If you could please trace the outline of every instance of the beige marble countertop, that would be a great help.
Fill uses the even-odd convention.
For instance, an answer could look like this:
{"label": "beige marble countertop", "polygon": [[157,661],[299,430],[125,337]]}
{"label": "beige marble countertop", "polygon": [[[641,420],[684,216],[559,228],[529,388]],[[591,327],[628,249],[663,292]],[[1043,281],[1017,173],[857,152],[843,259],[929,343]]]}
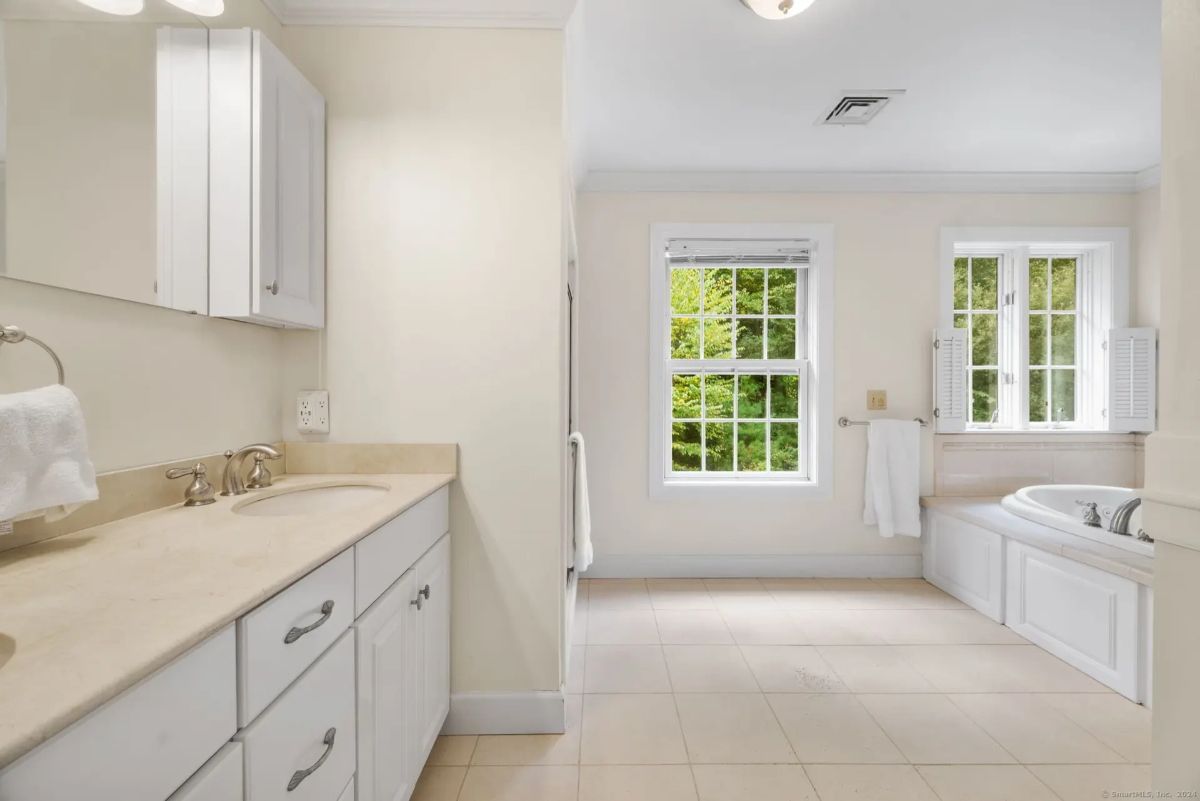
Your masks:
{"label": "beige marble countertop", "polygon": [[1020,518],[1004,509],[1000,504],[1001,497],[922,497],[922,507],[936,510],[1039,549],[1060,555],[1147,586],[1153,586],[1154,559],[1149,557],[1097,542]]}
{"label": "beige marble countertop", "polygon": [[[418,501],[455,479],[453,473],[392,475],[336,474],[283,475],[272,489],[196,508],[168,507],[0,553],[0,767],[7,765],[230,623]],[[237,515],[231,509],[249,498],[288,489],[334,483],[368,483],[388,488],[386,495],[359,508],[326,514],[271,517]]]}

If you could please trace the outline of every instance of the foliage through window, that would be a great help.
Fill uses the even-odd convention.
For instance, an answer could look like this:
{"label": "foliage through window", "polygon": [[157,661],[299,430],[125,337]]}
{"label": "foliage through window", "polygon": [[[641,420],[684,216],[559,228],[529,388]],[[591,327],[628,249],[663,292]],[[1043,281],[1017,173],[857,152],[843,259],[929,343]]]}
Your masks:
{"label": "foliage through window", "polygon": [[711,248],[668,254],[669,334],[666,377],[669,382],[669,474],[678,477],[783,477],[802,478],[806,475],[807,371],[807,250],[786,254],[736,253],[736,243],[713,243]]}

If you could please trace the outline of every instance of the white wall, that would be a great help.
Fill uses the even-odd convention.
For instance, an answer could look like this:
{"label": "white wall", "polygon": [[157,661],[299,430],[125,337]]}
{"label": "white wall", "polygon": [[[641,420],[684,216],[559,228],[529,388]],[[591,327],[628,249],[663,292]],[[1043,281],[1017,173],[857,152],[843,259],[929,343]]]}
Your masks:
{"label": "white wall", "polygon": [[[776,494],[689,500],[651,500],[646,492],[649,226],[657,222],[826,222],[834,224],[837,256],[835,276],[835,402],[826,414],[863,418],[867,388],[888,389],[891,415],[906,417],[931,415],[929,340],[937,319],[939,228],[944,225],[1059,225],[1132,226],[1135,220],[1132,195],[756,194],[688,193],[583,193],[579,206],[582,277],[582,428],[587,438],[597,565],[621,563],[623,556],[655,554],[859,555],[863,569],[879,568],[870,555],[915,556],[920,544],[904,537],[886,541],[861,523],[865,436],[863,428],[835,429],[834,495],[828,500],[792,500],[783,489]],[[926,432],[922,492],[932,491],[932,435]]]}
{"label": "white wall", "polygon": [[452,677],[454,692],[558,690],[563,462],[566,443],[561,395],[562,331],[563,45],[560,31],[296,27],[285,33],[289,54],[328,100],[328,326],[324,335],[324,382],[331,392],[331,436],[334,441],[457,442],[460,446],[460,480],[452,487],[451,518],[455,578]]}

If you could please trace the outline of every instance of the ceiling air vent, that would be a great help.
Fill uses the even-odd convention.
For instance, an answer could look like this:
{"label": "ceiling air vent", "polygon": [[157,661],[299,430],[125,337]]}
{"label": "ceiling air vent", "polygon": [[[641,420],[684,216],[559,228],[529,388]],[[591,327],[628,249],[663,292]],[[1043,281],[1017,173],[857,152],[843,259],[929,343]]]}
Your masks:
{"label": "ceiling air vent", "polygon": [[826,125],[865,125],[877,116],[889,102],[893,98],[904,94],[904,90],[884,90],[848,93],[836,102],[832,107],[817,123]]}

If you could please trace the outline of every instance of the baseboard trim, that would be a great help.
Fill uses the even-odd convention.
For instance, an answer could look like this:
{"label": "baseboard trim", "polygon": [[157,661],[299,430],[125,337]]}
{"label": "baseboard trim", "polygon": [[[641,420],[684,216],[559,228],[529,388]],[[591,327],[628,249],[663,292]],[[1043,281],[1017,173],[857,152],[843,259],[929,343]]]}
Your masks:
{"label": "baseboard trim", "polygon": [[443,735],[521,734],[560,734],[565,732],[565,694],[562,690],[491,693],[455,693],[451,696],[449,713],[442,730]]}
{"label": "baseboard trim", "polygon": [[678,578],[771,577],[884,578],[918,578],[922,576],[921,555],[829,555],[679,555],[597,554],[593,563],[582,578]]}

